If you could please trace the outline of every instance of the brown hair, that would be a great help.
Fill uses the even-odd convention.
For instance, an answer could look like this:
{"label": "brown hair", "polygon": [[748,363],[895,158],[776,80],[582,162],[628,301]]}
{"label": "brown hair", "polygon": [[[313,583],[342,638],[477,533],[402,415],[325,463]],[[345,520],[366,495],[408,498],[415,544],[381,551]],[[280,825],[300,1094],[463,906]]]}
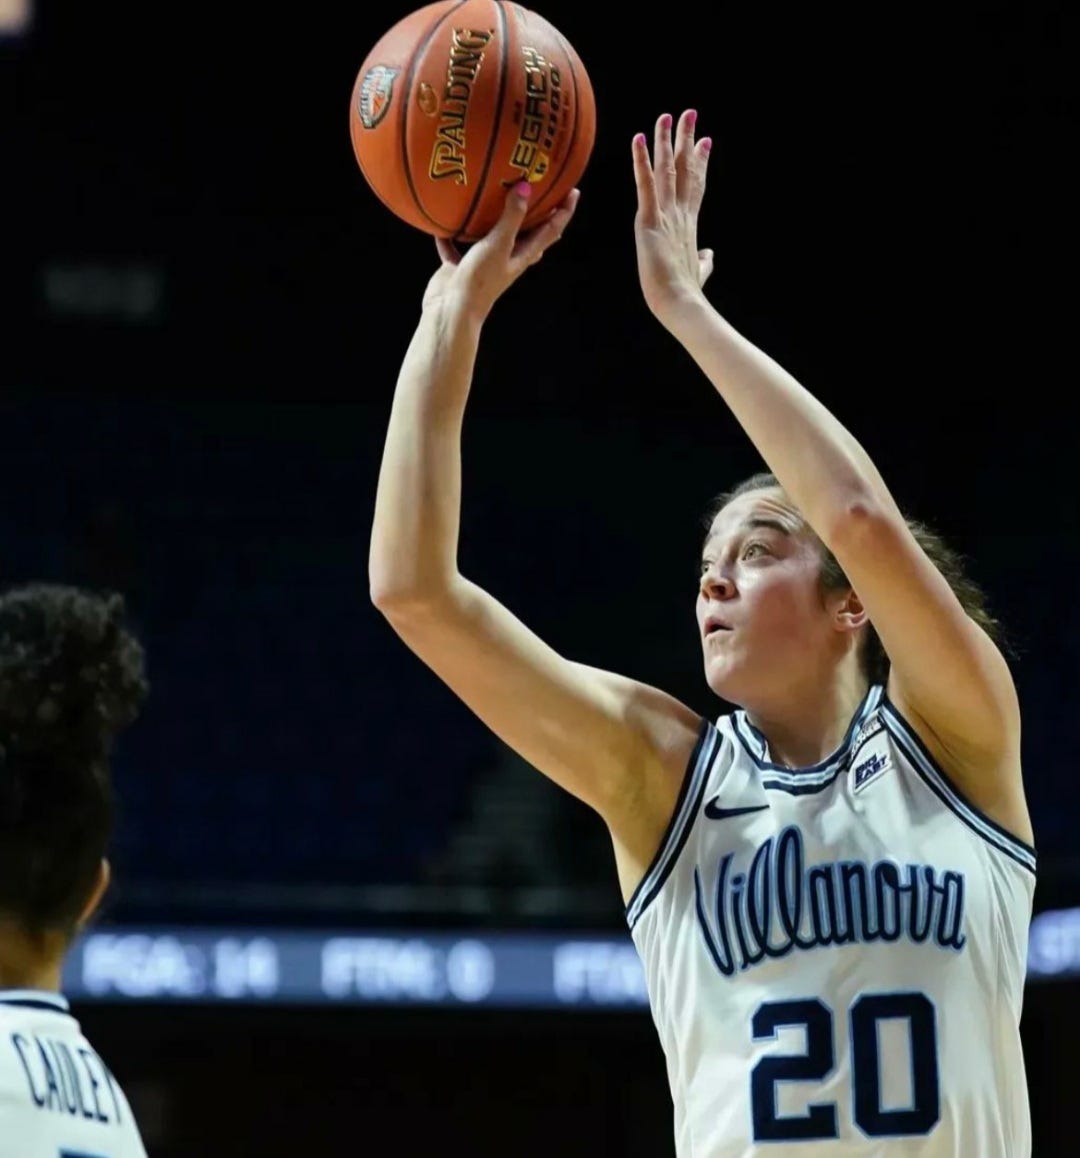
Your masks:
{"label": "brown hair", "polygon": [[[965,573],[963,557],[945,542],[939,534],[918,520],[906,518],[907,525],[917,542],[946,580],[970,618],[979,625],[1002,650],[1010,651],[1000,623],[989,611],[985,592]],[[709,506],[704,517],[704,527],[710,528],[718,513],[732,500],[751,491],[773,488],[783,489],[771,472],[759,472],[747,478],[733,488],[718,495]],[[864,672],[872,684],[884,684],[888,677],[890,662],[873,624],[869,622],[862,658]],[[825,591],[839,590],[852,585],[832,553],[819,539],[822,562],[820,578]]]}

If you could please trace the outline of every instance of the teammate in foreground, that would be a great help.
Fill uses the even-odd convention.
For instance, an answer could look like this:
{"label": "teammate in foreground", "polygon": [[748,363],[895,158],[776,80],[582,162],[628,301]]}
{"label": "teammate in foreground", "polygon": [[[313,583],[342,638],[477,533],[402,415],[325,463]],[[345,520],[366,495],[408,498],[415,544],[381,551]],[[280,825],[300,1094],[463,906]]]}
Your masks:
{"label": "teammate in foreground", "polygon": [[145,1158],[146,1153],[125,1095],[70,1013],[61,991],[62,964],[73,937],[92,916],[109,883],[108,845],[113,813],[109,758],[115,735],[135,719],[147,692],[141,645],[122,627],[123,603],[120,596],[101,597],[70,587],[36,584],[9,590],[0,599],[0,1158]]}

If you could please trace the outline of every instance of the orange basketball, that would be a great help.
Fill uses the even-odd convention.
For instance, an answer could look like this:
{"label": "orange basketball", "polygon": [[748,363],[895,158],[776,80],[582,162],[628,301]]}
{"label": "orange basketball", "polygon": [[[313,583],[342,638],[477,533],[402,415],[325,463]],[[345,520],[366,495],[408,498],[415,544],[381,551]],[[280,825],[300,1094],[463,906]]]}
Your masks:
{"label": "orange basketball", "polygon": [[440,0],[413,11],[391,28],[375,45],[361,65],[352,91],[350,131],[354,153],[364,178],[383,203],[402,220],[427,233],[464,242],[475,241],[490,229],[502,212],[507,187],[525,179],[534,187],[524,228],[541,221],[579,182],[593,150],[596,126],[594,93],[582,62],[568,41],[544,18],[508,0]]}

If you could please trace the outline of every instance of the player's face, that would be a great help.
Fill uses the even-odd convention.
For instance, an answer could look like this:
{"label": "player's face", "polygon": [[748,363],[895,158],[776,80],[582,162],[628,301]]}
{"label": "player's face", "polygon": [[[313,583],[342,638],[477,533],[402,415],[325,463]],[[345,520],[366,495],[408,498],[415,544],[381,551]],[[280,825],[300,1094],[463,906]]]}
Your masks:
{"label": "player's face", "polygon": [[819,542],[780,488],[770,488],[746,493],[731,501],[715,518],[702,548],[701,575],[697,600],[697,619],[703,650],[706,679],[714,692],[729,702],[743,707],[814,678],[829,662],[836,634],[820,580],[821,559]]}

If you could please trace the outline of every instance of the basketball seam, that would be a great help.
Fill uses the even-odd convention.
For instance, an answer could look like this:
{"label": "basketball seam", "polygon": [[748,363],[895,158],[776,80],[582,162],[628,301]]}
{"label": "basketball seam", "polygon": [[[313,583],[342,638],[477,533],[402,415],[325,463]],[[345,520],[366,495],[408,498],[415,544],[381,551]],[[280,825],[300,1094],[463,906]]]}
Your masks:
{"label": "basketball seam", "polygon": [[574,67],[571,51],[565,39],[557,29],[552,28],[564,52],[569,70],[574,91],[573,95],[574,105],[574,120],[569,141],[560,170],[557,175],[553,177],[547,189],[537,200],[532,207],[534,211],[544,204],[545,200],[554,192],[573,154],[580,121],[580,104],[578,80]]}
{"label": "basketball seam", "polygon": [[415,48],[412,54],[406,78],[399,129],[399,139],[402,155],[404,173],[415,207],[425,219],[442,231],[453,232],[429,214],[420,202],[413,179],[408,148],[407,127],[408,112],[411,102],[412,85],[418,61],[423,54],[443,22],[449,19],[458,5],[454,5],[439,17],[426,35]]}
{"label": "basketball seam", "polygon": [[480,198],[483,192],[498,138],[504,113],[504,101],[508,77],[508,23],[504,8],[503,0],[494,0],[501,26],[500,49],[500,76],[496,104],[496,117],[490,132],[487,152],[481,174],[471,203],[467,209],[462,223],[455,233],[455,240],[463,240],[477,209]]}

